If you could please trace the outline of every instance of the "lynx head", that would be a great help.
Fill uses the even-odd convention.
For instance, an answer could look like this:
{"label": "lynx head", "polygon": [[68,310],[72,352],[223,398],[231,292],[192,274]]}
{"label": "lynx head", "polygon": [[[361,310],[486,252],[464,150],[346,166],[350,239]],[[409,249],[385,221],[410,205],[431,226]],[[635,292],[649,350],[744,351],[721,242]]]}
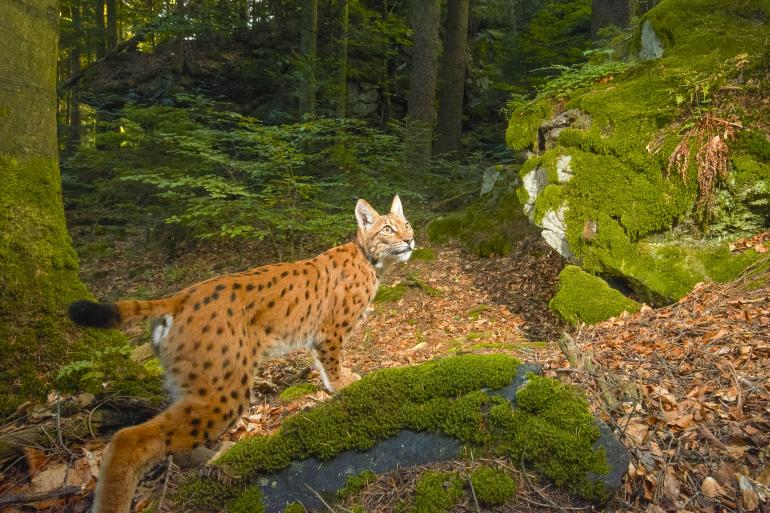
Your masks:
{"label": "lynx head", "polygon": [[413,229],[404,216],[400,199],[397,194],[393,200],[390,212],[384,215],[379,215],[364,199],[359,199],[355,209],[355,213],[358,225],[357,241],[363,249],[366,255],[377,269],[386,268],[395,263],[407,261],[415,247]]}

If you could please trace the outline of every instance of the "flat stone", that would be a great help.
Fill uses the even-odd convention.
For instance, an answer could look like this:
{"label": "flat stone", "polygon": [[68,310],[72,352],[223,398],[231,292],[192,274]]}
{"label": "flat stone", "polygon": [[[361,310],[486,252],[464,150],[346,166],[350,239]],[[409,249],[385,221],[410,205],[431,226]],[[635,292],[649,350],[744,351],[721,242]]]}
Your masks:
{"label": "flat stone", "polygon": [[542,167],[537,167],[524,176],[523,181],[523,186],[528,195],[527,201],[523,207],[524,213],[530,216],[534,210],[534,205],[538,195],[541,193],[548,183],[547,171]]}

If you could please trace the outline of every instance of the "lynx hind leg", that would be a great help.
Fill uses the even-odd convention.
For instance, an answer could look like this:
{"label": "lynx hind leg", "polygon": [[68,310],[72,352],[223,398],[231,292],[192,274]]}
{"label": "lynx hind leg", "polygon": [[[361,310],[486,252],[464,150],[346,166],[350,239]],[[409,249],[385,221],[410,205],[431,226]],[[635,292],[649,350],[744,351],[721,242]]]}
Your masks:
{"label": "lynx hind leg", "polygon": [[325,388],[330,392],[338,391],[352,383],[359,380],[360,376],[354,373],[349,369],[343,367],[341,363],[342,336],[333,336],[316,345],[312,352]]}
{"label": "lynx hind leg", "polygon": [[247,405],[248,394],[234,386],[221,393],[212,391],[211,397],[188,395],[152,419],[142,424],[124,429],[115,434],[105,453],[96,490],[93,513],[129,513],[134,492],[145,470],[168,454],[186,452],[217,438],[228,429]]}

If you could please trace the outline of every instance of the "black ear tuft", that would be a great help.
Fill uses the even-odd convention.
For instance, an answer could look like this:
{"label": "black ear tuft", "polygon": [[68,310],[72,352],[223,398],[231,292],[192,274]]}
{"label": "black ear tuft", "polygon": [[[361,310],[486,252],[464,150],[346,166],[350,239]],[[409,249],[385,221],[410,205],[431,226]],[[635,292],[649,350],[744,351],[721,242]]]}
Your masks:
{"label": "black ear tuft", "polygon": [[87,327],[104,328],[110,328],[117,327],[120,322],[120,314],[115,304],[99,303],[85,300],[81,300],[70,304],[68,311],[69,316],[72,321],[79,325]]}

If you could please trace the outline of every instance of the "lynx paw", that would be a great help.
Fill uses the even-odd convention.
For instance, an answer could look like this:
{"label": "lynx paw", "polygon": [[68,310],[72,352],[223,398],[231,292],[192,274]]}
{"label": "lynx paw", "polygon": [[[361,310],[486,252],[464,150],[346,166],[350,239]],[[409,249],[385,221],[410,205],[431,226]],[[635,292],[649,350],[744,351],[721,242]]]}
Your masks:
{"label": "lynx paw", "polygon": [[353,372],[348,369],[341,369],[339,373],[339,378],[333,383],[335,390],[339,391],[343,388],[361,379],[361,376]]}

